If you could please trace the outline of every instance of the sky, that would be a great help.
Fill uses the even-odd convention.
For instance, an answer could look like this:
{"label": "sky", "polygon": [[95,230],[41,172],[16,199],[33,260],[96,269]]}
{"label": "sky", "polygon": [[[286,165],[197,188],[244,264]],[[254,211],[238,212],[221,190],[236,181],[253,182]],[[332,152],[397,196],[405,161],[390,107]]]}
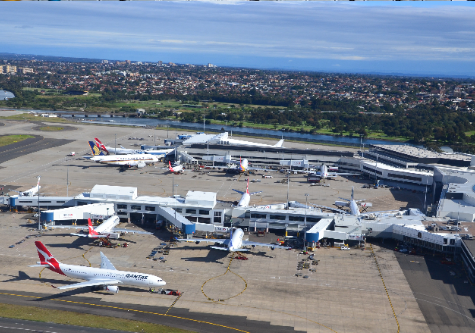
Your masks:
{"label": "sky", "polygon": [[74,2],[0,2],[0,52],[108,59],[199,64],[211,63],[220,66],[227,66],[353,73],[374,73],[428,75],[475,75],[475,2],[229,2]]}

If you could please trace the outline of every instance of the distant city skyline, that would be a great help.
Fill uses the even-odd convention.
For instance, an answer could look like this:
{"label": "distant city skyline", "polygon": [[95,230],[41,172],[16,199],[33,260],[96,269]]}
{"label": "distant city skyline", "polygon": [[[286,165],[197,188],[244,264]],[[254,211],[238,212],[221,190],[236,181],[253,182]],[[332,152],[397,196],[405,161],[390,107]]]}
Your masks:
{"label": "distant city skyline", "polygon": [[150,62],[204,64],[210,63],[221,66],[310,71],[420,75],[475,76],[475,5],[471,2],[356,2],[352,3],[334,2],[238,2],[232,3],[186,2],[139,2],[117,3],[108,2],[80,3],[70,2],[53,5],[43,2],[30,2],[18,4],[0,3],[2,15],[0,40],[2,52],[83,58],[110,59]]}

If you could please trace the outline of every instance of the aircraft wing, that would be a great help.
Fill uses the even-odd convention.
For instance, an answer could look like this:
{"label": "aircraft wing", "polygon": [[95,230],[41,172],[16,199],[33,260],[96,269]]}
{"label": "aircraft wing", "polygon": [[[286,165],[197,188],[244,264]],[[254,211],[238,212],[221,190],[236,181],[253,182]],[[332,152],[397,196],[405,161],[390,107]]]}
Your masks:
{"label": "aircraft wing", "polygon": [[227,241],[229,241],[229,239],[199,239],[191,238],[189,239],[178,239],[176,240],[184,242],[182,241],[203,242],[209,242],[223,244]]}
{"label": "aircraft wing", "polygon": [[109,285],[119,284],[122,283],[120,280],[112,279],[94,279],[88,281],[74,284],[66,285],[67,286],[58,287],[57,289],[63,290],[64,289],[69,289],[86,287],[90,286]]}
{"label": "aircraft wing", "polygon": [[245,246],[260,246],[274,248],[288,249],[291,248],[287,246],[283,246],[272,244],[262,243],[258,242],[246,241],[242,241],[242,245]]}
{"label": "aircraft wing", "polygon": [[341,176],[358,176],[362,174],[360,173],[336,173],[336,175]]}
{"label": "aircraft wing", "polygon": [[129,229],[117,229],[115,228],[111,230],[113,231],[111,232],[116,233],[131,233],[144,234],[151,235],[154,233],[143,231],[137,231]]}
{"label": "aircraft wing", "polygon": [[245,193],[245,192],[234,189],[232,190],[242,195]]}

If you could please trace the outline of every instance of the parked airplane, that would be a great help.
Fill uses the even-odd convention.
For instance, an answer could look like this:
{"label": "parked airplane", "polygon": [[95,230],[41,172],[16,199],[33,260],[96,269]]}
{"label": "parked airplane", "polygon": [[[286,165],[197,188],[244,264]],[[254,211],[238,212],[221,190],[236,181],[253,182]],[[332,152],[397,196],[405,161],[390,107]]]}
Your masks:
{"label": "parked airplane", "polygon": [[97,138],[94,138],[95,142],[96,145],[103,151],[108,155],[111,153],[113,153],[117,155],[136,154],[147,154],[152,155],[163,158],[174,150],[174,148],[162,149],[157,149],[153,150],[153,149],[148,150],[136,149],[129,149],[125,148],[121,145],[120,148],[108,147],[104,146],[101,141]]}
{"label": "parked airplane", "polygon": [[244,173],[250,171],[264,171],[269,172],[275,170],[259,168],[251,167],[250,167],[247,159],[242,159],[240,158],[239,162],[237,161],[231,161],[233,164],[229,166],[225,167],[217,166],[208,166],[204,169],[223,169],[230,173],[237,173],[239,174]]}
{"label": "parked airplane", "polygon": [[349,199],[338,197],[341,199],[346,201],[335,201],[335,205],[341,207],[349,207],[350,211],[350,215],[359,216],[361,215],[366,216],[373,214],[377,214],[375,215],[382,214],[393,214],[398,212],[399,210],[395,210],[379,211],[360,213],[360,208],[372,207],[372,203],[368,202],[364,202],[363,203],[364,199],[360,200],[355,200],[354,197],[354,187],[352,187],[351,199]]}
{"label": "parked airplane", "polygon": [[18,191],[12,190],[15,192],[19,193],[20,196],[35,196],[41,188],[40,184],[39,186],[40,180],[40,176],[36,177],[38,178],[37,185],[34,187],[28,190],[24,191]]}
{"label": "parked airplane", "polygon": [[330,168],[325,165],[323,165],[320,167],[320,171],[316,173],[316,175],[321,177],[322,179],[335,178],[338,176],[342,176],[359,175],[356,173],[343,173],[329,172],[330,170]]}
{"label": "parked airplane", "polygon": [[249,193],[249,178],[247,182],[246,192],[244,192],[234,189],[232,190],[234,191],[241,194],[242,196],[239,202],[238,203],[237,207],[248,207],[248,206],[250,202],[250,196],[253,195],[258,194],[263,192],[261,191]]}
{"label": "parked airplane", "polygon": [[143,168],[148,164],[158,162],[158,157],[147,154],[140,154],[118,155],[113,155],[105,156],[103,152],[99,150],[99,149],[95,143],[89,140],[89,145],[90,145],[94,156],[89,159],[92,161],[113,166],[130,167],[134,167]]}
{"label": "parked airplane", "polygon": [[175,174],[179,174],[184,172],[183,167],[183,165],[179,164],[174,165],[172,168],[171,163],[169,160],[169,171]]}
{"label": "parked airplane", "polygon": [[231,228],[230,235],[230,239],[197,239],[193,238],[189,239],[176,239],[179,241],[194,241],[197,243],[204,242],[208,242],[217,243],[225,245],[225,247],[211,246],[212,249],[222,250],[232,252],[240,252],[251,251],[248,249],[242,248],[242,246],[251,246],[253,247],[258,246],[269,247],[272,249],[279,248],[288,249],[289,247],[282,246],[271,244],[247,241],[243,241],[244,231],[238,227],[233,233],[233,228]]}
{"label": "parked airplane", "polygon": [[127,229],[117,229],[115,228],[119,223],[120,220],[118,216],[112,216],[106,220],[101,224],[95,228],[92,225],[91,219],[88,219],[88,226],[50,226],[50,228],[55,229],[65,228],[70,229],[77,229],[88,230],[88,233],[72,233],[71,235],[83,237],[96,238],[107,238],[118,239],[122,233],[129,233],[146,234],[150,235],[154,233],[142,231],[138,231]]}
{"label": "parked airplane", "polygon": [[[284,142],[284,139],[279,140],[275,145],[264,144],[262,143],[258,143],[242,140],[234,139],[228,135],[228,132],[224,132],[217,135],[208,140],[209,145],[210,144],[231,145],[246,146],[261,147],[265,148],[269,147],[278,148],[282,147]],[[196,140],[196,137],[191,139],[192,140]]]}
{"label": "parked airplane", "polygon": [[108,292],[117,294],[119,290],[118,284],[140,287],[146,287],[151,288],[163,286],[167,283],[160,278],[154,275],[136,272],[118,271],[105,255],[101,251],[101,267],[97,268],[75,265],[64,264],[56,260],[43,243],[39,241],[35,241],[35,243],[40,261],[35,264],[28,267],[45,267],[56,273],[72,278],[87,280],[86,282],[81,282],[60,287],[57,289],[68,289],[86,287],[96,287],[101,286]]}

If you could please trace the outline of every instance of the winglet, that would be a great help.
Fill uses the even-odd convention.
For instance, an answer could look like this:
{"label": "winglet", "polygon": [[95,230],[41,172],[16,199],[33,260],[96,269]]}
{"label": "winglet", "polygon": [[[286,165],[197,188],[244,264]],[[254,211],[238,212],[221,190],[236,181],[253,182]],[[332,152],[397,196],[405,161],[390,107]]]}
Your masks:
{"label": "winglet", "polygon": [[97,236],[98,234],[94,229],[92,225],[92,222],[90,218],[88,218],[88,223],[89,235],[92,236]]}

